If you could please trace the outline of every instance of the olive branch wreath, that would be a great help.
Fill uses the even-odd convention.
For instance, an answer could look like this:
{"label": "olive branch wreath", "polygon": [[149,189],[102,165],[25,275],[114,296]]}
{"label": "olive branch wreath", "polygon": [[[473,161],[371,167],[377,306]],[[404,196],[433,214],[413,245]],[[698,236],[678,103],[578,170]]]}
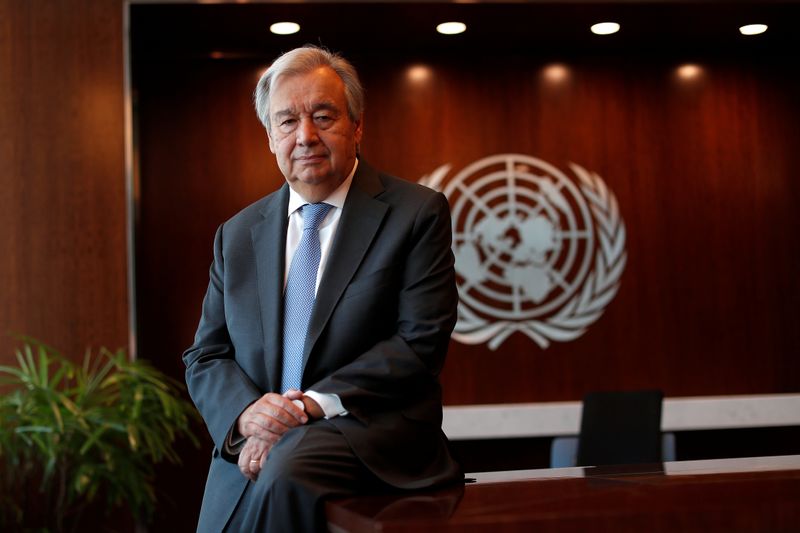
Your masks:
{"label": "olive branch wreath", "polygon": [[[543,349],[547,349],[552,341],[567,342],[582,336],[589,326],[598,320],[619,289],[619,283],[626,264],[627,255],[625,250],[626,232],[616,198],[598,174],[589,171],[574,163],[570,163],[570,167],[580,181],[580,189],[589,203],[597,236],[594,268],[586,277],[582,285],[573,297],[554,315],[542,320],[530,320],[515,322],[505,320],[490,322],[480,317],[464,304],[458,305],[458,320],[451,338],[466,344],[486,343],[491,350],[496,350],[515,330],[525,334]],[[418,182],[441,192],[444,178],[450,169],[451,165],[443,165],[422,178]]]}

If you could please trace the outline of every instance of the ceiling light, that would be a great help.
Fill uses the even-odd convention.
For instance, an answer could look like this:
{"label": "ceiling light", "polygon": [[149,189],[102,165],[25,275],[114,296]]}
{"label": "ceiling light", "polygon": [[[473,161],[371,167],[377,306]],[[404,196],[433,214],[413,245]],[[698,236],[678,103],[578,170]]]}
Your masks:
{"label": "ceiling light", "polygon": [[278,22],[270,25],[270,30],[273,34],[282,35],[288,35],[296,33],[300,30],[299,24],[292,22]]}
{"label": "ceiling light", "polygon": [[594,34],[601,35],[607,35],[615,33],[620,30],[620,25],[615,22],[600,22],[602,23],[597,23],[591,26],[591,30]]}
{"label": "ceiling light", "polygon": [[686,64],[677,68],[676,73],[680,79],[688,81],[692,80],[697,79],[702,75],[703,69],[699,66],[695,64]]}
{"label": "ceiling light", "polygon": [[439,33],[447,35],[451,35],[463,33],[466,29],[466,25],[461,22],[446,22],[439,24],[436,28]]}
{"label": "ceiling light", "polygon": [[407,76],[410,81],[415,82],[422,82],[426,81],[430,78],[432,74],[431,69],[426,66],[422,65],[416,65],[410,67],[407,71]]}
{"label": "ceiling light", "polygon": [[742,35],[757,35],[763,33],[767,30],[768,26],[764,24],[750,24],[739,27],[739,30]]}
{"label": "ceiling light", "polygon": [[545,79],[546,80],[551,83],[556,84],[566,81],[569,77],[570,71],[564,64],[551,64],[544,68],[542,72]]}

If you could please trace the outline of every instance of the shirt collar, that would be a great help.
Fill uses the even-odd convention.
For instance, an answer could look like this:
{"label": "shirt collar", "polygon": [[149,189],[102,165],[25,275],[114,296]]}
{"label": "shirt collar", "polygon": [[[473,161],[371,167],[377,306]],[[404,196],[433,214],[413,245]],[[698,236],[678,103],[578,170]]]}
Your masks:
{"label": "shirt collar", "polygon": [[[356,159],[353,168],[347,177],[323,202],[331,205],[336,208],[343,208],[349,190],[356,170],[358,165],[358,159]],[[301,195],[289,187],[288,217],[290,216],[297,210],[304,205],[308,203]]]}

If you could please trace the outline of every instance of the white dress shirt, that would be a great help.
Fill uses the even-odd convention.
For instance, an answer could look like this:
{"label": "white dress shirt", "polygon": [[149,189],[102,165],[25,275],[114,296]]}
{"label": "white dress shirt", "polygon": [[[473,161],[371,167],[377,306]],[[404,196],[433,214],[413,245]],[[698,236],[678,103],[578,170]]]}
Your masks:
{"label": "white dress shirt", "polygon": [[[345,201],[350,188],[355,171],[358,165],[357,159],[353,168],[348,176],[338,188],[327,198],[323,202],[333,206],[319,226],[319,233],[321,248],[321,258],[316,282],[315,293],[318,289],[324,270]],[[290,186],[289,193],[288,215],[289,220],[287,228],[284,285],[285,290],[292,259],[297,248],[303,232],[303,221],[300,207],[308,203],[296,192]],[[338,416],[344,416],[348,414],[337,394],[325,394],[310,390],[303,392],[316,402],[322,410],[326,419]],[[240,435],[235,423],[229,433],[225,443],[226,452],[233,455],[238,454],[245,442],[245,438]],[[299,408],[305,409],[301,400],[292,400]]]}
{"label": "white dress shirt", "polygon": [[[319,234],[321,249],[320,262],[316,280],[315,295],[318,290],[327,262],[346,198],[350,188],[354,174],[358,165],[357,158],[354,166],[347,178],[323,202],[333,206],[319,226]],[[289,192],[288,215],[289,219],[286,240],[286,248],[284,278],[284,290],[285,290],[292,259],[299,244],[303,231],[303,218],[300,208],[308,202],[290,187]],[[325,418],[329,418],[348,414],[337,394],[322,394],[308,389],[305,394],[318,403],[325,414]],[[302,407],[300,400],[295,400],[298,406]]]}

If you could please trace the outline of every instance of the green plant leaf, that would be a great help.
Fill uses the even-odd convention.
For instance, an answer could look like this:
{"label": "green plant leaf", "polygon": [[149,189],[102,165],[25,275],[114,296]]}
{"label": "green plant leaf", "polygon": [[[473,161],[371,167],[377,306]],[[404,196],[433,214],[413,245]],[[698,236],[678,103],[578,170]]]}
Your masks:
{"label": "green plant leaf", "polygon": [[15,354],[19,364],[21,371],[23,375],[30,375],[30,367],[28,363],[28,358],[24,356],[30,354],[30,347],[26,345],[23,349],[25,351],[25,355],[21,350],[16,350]]}
{"label": "green plant leaf", "polygon": [[138,440],[139,429],[130,423],[127,427],[128,442],[131,450],[135,451],[138,449],[139,439]]}
{"label": "green plant leaf", "polygon": [[59,432],[64,432],[64,423],[62,415],[57,402],[50,398],[48,404],[54,416],[55,421]]}
{"label": "green plant leaf", "polygon": [[0,373],[4,373],[9,374],[13,376],[17,379],[18,379],[23,375],[23,371],[17,368],[6,366],[0,366]]}
{"label": "green plant leaf", "polygon": [[[153,464],[161,461],[180,462],[175,445],[176,440],[184,438],[198,446],[191,423],[200,419],[196,410],[182,395],[185,389],[181,383],[165,375],[144,360],[129,360],[124,350],[111,351],[103,347],[94,353],[88,350],[78,365],[39,341],[25,339],[25,345],[16,351],[18,366],[0,366],[0,381],[12,389],[0,397],[0,484],[0,495],[8,493],[9,483],[35,488],[51,499],[59,493],[59,511],[66,516],[78,515],[80,510],[95,497],[104,497],[107,506],[124,505],[143,521],[153,514],[155,498]],[[24,476],[32,476],[25,485]]]}
{"label": "green plant leaf", "polygon": [[79,451],[80,455],[84,455],[98,442],[100,438],[109,428],[106,426],[100,426],[92,432],[92,433],[80,449]]}
{"label": "green plant leaf", "polygon": [[38,381],[39,385],[43,387],[47,387],[49,375],[49,367],[50,361],[47,354],[46,350],[41,346],[39,346],[38,355],[39,355],[38,374]]}
{"label": "green plant leaf", "polygon": [[15,433],[21,434],[22,433],[53,433],[54,429],[50,426],[19,426],[14,429]]}
{"label": "green plant leaf", "polygon": [[60,387],[64,378],[69,376],[70,365],[65,365],[62,363],[56,371],[50,380],[50,387],[56,388]]}

